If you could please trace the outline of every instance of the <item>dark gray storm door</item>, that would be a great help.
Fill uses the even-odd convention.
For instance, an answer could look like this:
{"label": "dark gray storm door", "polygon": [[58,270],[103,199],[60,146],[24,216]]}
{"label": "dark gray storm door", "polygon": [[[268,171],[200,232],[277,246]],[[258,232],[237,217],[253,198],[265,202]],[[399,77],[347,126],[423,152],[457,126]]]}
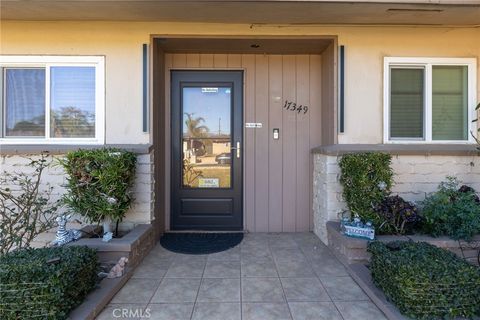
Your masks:
{"label": "dark gray storm door", "polygon": [[171,187],[171,230],[243,230],[242,197],[243,176],[242,171],[243,147],[242,141],[243,115],[243,71],[190,71],[171,71],[172,158]]}

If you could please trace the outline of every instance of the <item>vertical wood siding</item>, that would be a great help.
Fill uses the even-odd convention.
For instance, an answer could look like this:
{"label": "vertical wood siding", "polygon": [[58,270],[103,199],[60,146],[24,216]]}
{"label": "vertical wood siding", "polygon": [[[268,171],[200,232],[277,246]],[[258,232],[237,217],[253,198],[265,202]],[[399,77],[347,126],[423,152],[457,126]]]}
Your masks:
{"label": "vertical wood siding", "polygon": [[281,55],[276,55],[268,58],[269,62],[268,70],[269,88],[269,95],[268,112],[269,116],[268,145],[268,179],[269,185],[268,189],[269,209],[268,230],[272,232],[278,232],[282,231],[283,223],[283,204],[280,197],[283,193],[283,175],[278,173],[283,172],[283,141],[281,137],[279,140],[273,140],[273,128],[280,128],[280,134],[283,135],[282,129],[283,119],[282,96],[283,86],[282,82],[283,64]]}
{"label": "vertical wood siding", "polygon": [[[307,231],[313,229],[312,212],[312,160],[309,149],[320,145],[321,141],[322,65],[322,55],[267,55],[237,54],[166,54],[166,79],[170,78],[170,69],[241,69],[245,70],[244,81],[244,122],[256,122],[264,125],[261,129],[244,128],[244,213],[245,229],[252,232],[292,232]],[[290,111],[283,108],[286,99],[299,105],[306,105],[309,109],[307,113]],[[273,128],[280,129],[280,140],[273,140]],[[167,94],[167,105],[169,105],[169,88]]]}
{"label": "vertical wood siding", "polygon": [[[310,105],[312,106],[310,116],[310,147],[320,146],[322,142],[322,122],[324,121],[321,116],[322,109],[314,106],[320,106],[324,107],[321,101],[322,97],[325,93],[321,95],[322,81],[322,75],[321,71],[322,63],[322,56],[310,56]],[[310,201],[311,207],[310,222],[309,224],[311,229],[313,229],[313,172],[313,156],[311,156],[309,161],[310,171],[310,184],[309,182],[310,190]]]}
{"label": "vertical wood siding", "polygon": [[[284,146],[283,151],[283,166],[282,171],[284,184],[282,185],[283,205],[283,231],[294,232],[296,225],[296,187],[297,183],[296,178],[296,126],[296,113],[284,111],[282,106],[282,126],[281,137]],[[282,78],[283,94],[283,104],[286,100],[291,101],[297,101],[296,78],[296,56],[283,56],[283,74]]]}
{"label": "vertical wood siding", "polygon": [[335,144],[337,140],[337,78],[335,70],[337,66],[336,61],[337,52],[336,45],[330,44],[328,48],[323,51],[322,56],[322,63],[323,67],[322,72],[322,90],[324,93],[321,98],[322,100],[322,144],[326,145]]}

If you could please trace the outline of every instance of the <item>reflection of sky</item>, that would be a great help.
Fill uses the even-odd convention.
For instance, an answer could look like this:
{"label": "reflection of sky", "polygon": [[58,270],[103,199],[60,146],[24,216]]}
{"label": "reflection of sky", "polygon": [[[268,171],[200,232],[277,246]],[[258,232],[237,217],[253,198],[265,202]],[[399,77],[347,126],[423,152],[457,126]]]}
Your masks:
{"label": "reflection of sky", "polygon": [[44,124],[44,119],[40,119],[45,116],[45,69],[6,69],[6,124],[7,128],[13,129],[16,123],[23,121],[28,121],[40,123]]}
{"label": "reflection of sky", "polygon": [[218,88],[218,92],[202,92],[202,88],[187,87],[183,89],[183,123],[184,133],[186,132],[185,123],[186,117],[185,113],[193,113],[193,118],[201,117],[205,118],[205,122],[200,124],[208,127],[211,134],[218,134],[219,130],[219,117],[220,119],[220,129],[222,134],[230,134],[231,96],[231,88]]}
{"label": "reflection of sky", "polygon": [[51,106],[52,110],[57,111],[62,108],[67,107],[73,107],[93,115],[95,112],[95,67],[51,67]]}

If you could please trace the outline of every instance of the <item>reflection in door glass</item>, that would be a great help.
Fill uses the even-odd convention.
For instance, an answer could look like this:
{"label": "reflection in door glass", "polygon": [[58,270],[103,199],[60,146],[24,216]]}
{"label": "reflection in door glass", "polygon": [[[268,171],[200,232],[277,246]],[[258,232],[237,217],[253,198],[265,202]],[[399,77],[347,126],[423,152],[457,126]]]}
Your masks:
{"label": "reflection in door glass", "polygon": [[183,113],[182,145],[183,159],[183,186],[189,188],[231,188],[231,87],[184,87],[182,91]]}

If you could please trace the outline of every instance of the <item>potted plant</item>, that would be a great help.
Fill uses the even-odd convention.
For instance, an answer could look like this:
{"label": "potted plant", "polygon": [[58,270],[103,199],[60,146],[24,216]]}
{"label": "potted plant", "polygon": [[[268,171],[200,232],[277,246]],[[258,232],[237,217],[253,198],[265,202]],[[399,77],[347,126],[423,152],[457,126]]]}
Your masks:
{"label": "potted plant", "polygon": [[118,236],[118,224],[124,217],[132,202],[131,189],[135,177],[136,157],[134,153],[124,150],[112,148],[104,148],[93,150],[79,150],[67,153],[66,157],[59,161],[67,175],[66,193],[62,196],[62,201],[73,213],[81,215],[90,223],[103,223],[103,233],[111,232],[111,223],[116,222],[115,236]]}

